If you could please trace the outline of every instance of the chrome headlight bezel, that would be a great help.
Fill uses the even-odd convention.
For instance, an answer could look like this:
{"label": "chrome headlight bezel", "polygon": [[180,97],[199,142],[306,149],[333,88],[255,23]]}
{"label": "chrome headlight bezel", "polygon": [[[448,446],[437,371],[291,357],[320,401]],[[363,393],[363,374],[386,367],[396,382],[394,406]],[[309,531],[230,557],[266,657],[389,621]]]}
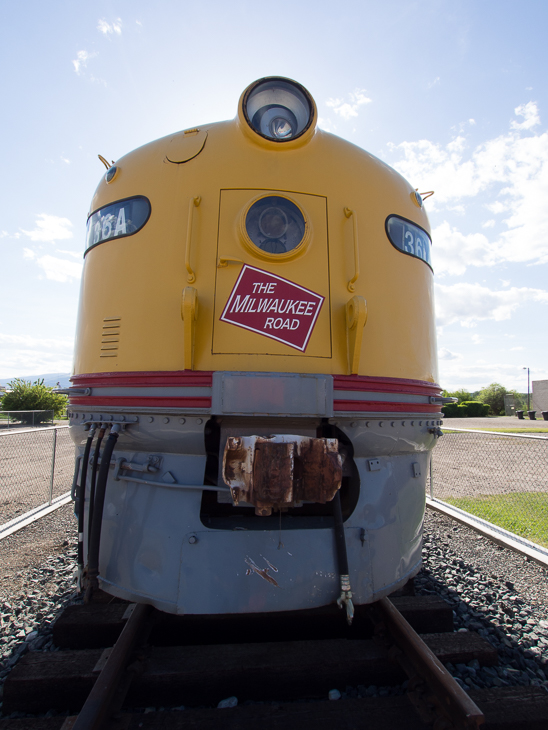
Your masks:
{"label": "chrome headlight bezel", "polygon": [[317,119],[317,110],[313,99],[305,88],[293,80],[281,77],[266,77],[255,82],[248,87],[242,97],[240,106],[241,112],[247,126],[254,134],[270,143],[287,145],[298,140],[303,140],[313,134]]}

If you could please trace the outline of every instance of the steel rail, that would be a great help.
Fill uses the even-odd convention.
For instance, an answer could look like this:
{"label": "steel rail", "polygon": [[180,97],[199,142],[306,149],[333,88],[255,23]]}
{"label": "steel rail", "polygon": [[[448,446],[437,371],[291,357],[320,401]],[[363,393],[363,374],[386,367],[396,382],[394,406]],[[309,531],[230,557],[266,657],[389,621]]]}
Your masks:
{"label": "steel rail", "polygon": [[428,686],[432,692],[436,707],[442,712],[450,727],[474,730],[486,722],[482,712],[441,663],[388,598],[383,598],[374,605],[381,623],[389,633],[390,637],[403,654],[395,657],[413,681],[417,674]]}
{"label": "steel rail", "polygon": [[104,730],[118,689],[133,651],[142,635],[147,621],[153,610],[152,606],[144,604],[137,604],[133,610],[111,652],[75,722],[72,726],[73,730]]}

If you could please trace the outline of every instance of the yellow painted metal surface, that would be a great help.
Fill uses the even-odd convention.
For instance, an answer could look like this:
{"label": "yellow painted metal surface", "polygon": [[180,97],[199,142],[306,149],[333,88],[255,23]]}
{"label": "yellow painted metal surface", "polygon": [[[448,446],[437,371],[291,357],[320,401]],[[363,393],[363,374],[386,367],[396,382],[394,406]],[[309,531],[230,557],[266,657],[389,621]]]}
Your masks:
{"label": "yellow painted metal surface", "polygon": [[278,261],[275,253],[265,261],[258,250],[255,256],[245,244],[239,231],[239,223],[250,201],[255,200],[262,191],[252,190],[222,190],[220,200],[219,233],[217,257],[229,260],[228,266],[217,267],[215,291],[215,307],[213,321],[212,354],[217,355],[228,354],[263,355],[275,355],[283,357],[303,357],[302,353],[286,345],[256,333],[219,320],[241,270],[241,264],[231,262],[237,260],[287,279],[326,297],[304,356],[331,358],[330,304],[329,293],[329,270],[326,211],[326,199],[322,197],[272,190],[268,194],[283,196],[297,202],[310,220],[314,244],[288,259]]}
{"label": "yellow painted metal surface", "polygon": [[[318,129],[289,147],[254,138],[240,117],[233,121],[201,126],[200,133],[206,142],[190,160],[177,164],[168,161],[168,151],[186,143],[175,134],[146,145],[116,161],[120,171],[111,185],[101,181],[94,196],[90,213],[113,202],[141,194],[151,200],[151,218],[137,234],[99,244],[85,256],[74,368],[76,374],[115,371],[172,371],[186,369],[191,361],[195,370],[242,370],[346,374],[349,369],[349,344],[347,336],[347,304],[354,295],[367,301],[367,321],[351,358],[360,375],[406,378],[437,382],[437,370],[432,271],[424,262],[397,251],[387,238],[385,222],[388,215],[399,215],[430,231],[426,213],[412,201],[413,187],[392,169],[362,149]],[[284,278],[324,296],[325,302],[305,352],[218,320],[244,262]],[[279,262],[254,256],[242,240],[238,227],[242,208],[263,192],[286,195],[297,202],[311,219],[310,243],[303,253]],[[193,333],[185,335],[185,323],[181,316],[181,292],[191,284],[200,303]],[[120,318],[117,349],[104,358],[103,325],[108,317]],[[194,342],[194,356],[184,352],[189,340]],[[221,258],[227,265],[217,267]],[[192,216],[189,236],[189,210]]]}

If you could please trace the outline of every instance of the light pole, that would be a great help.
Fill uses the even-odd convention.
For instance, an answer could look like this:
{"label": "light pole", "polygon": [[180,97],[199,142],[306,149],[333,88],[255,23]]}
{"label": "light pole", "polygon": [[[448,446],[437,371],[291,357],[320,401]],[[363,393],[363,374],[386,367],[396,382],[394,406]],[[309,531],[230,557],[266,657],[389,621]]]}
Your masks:
{"label": "light pole", "polygon": [[530,409],[530,371],[529,367],[524,367],[522,369],[527,370],[528,376],[527,398],[527,406],[528,412]]}

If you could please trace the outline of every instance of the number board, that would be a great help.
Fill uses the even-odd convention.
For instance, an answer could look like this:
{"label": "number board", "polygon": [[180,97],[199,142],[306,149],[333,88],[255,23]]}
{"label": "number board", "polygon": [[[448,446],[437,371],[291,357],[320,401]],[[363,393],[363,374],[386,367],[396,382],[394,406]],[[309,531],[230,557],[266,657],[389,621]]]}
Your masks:
{"label": "number board", "polygon": [[400,251],[423,261],[432,269],[431,256],[431,240],[427,232],[415,224],[405,219],[395,215],[387,217],[386,224],[386,229],[387,235],[391,243]]}
{"label": "number board", "polygon": [[86,244],[86,251],[96,245],[105,241],[132,235],[141,229],[149,219],[151,209],[150,202],[143,196],[138,196],[112,203],[96,211],[88,218]]}

